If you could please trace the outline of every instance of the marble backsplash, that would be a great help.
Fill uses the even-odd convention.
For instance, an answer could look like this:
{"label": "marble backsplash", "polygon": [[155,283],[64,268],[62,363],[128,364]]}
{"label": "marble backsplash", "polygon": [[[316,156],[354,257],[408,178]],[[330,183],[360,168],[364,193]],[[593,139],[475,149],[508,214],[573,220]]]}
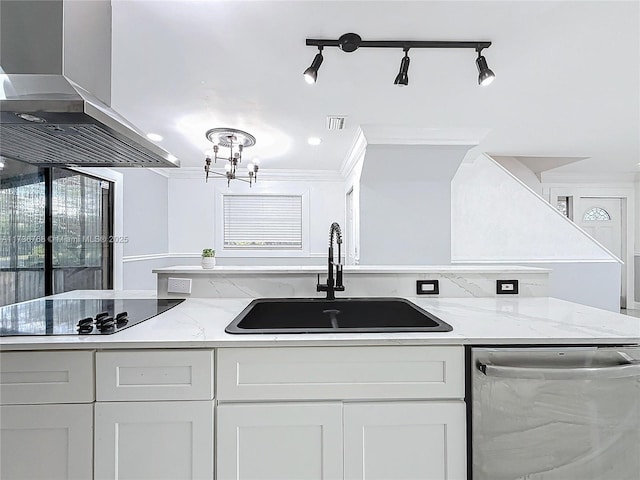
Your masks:
{"label": "marble backsplash", "polygon": [[[497,295],[496,280],[519,280],[519,297],[533,297],[548,296],[549,271],[544,269],[518,268],[511,267],[500,271],[493,269],[464,270],[452,268],[448,271],[442,268],[406,271],[344,271],[344,292],[336,292],[336,297],[412,297],[417,295],[416,280],[439,280],[439,295],[425,294],[420,296],[425,298],[436,297],[462,298],[467,297],[493,297]],[[193,267],[169,267],[165,269],[154,270],[158,277],[157,290],[159,297],[185,297],[183,293],[171,293],[167,291],[169,278],[191,278],[191,294],[187,297],[214,298],[303,297],[325,297],[326,293],[316,291],[320,269],[313,271],[302,271],[267,269],[250,270],[216,269],[209,271],[198,270]],[[320,283],[326,283],[326,270],[320,273]],[[505,297],[514,296],[508,293]]]}

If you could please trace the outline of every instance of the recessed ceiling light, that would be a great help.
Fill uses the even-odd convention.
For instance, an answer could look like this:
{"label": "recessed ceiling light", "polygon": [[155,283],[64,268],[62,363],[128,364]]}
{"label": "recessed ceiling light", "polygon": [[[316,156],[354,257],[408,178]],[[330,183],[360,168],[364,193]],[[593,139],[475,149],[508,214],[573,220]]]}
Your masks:
{"label": "recessed ceiling light", "polygon": [[317,137],[309,137],[308,140],[308,144],[314,146],[320,145],[321,143],[321,139]]}
{"label": "recessed ceiling light", "polygon": [[149,133],[146,135],[150,140],[155,141],[162,141],[163,139],[164,138],[160,135],[155,133]]}

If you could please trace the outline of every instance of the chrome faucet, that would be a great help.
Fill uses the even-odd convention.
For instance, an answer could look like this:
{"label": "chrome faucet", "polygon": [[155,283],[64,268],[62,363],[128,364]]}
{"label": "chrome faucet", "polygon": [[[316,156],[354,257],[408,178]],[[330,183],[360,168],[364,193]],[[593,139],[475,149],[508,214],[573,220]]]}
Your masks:
{"label": "chrome faucet", "polygon": [[[341,262],[341,252],[342,236],[341,229],[338,223],[336,222],[331,224],[329,235],[328,262],[328,274],[326,284],[320,284],[320,274],[318,274],[317,292],[327,292],[326,300],[335,300],[335,291],[344,291],[345,289],[343,282],[343,266]],[[334,237],[335,236],[338,249],[338,258],[337,265],[334,261],[333,245]],[[335,281],[334,278],[334,266],[335,268]]]}

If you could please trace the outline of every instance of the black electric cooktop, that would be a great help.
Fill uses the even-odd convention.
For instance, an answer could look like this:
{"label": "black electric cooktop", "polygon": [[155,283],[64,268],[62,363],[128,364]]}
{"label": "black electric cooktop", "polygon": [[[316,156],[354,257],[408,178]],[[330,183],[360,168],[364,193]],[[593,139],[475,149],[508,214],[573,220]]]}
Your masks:
{"label": "black electric cooktop", "polygon": [[37,299],[31,301],[0,307],[0,336],[76,335],[112,334],[142,322],[168,310],[184,301],[184,299]]}

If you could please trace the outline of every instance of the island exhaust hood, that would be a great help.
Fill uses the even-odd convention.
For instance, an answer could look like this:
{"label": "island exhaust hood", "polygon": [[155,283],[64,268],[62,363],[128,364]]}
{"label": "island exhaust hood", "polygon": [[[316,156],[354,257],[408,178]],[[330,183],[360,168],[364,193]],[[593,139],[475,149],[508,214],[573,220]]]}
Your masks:
{"label": "island exhaust hood", "polygon": [[175,157],[151,142],[137,129],[109,106],[111,99],[111,2],[107,0],[75,1],[51,0],[37,1],[1,0],[0,10],[0,155],[39,166],[128,167],[179,167]]}

